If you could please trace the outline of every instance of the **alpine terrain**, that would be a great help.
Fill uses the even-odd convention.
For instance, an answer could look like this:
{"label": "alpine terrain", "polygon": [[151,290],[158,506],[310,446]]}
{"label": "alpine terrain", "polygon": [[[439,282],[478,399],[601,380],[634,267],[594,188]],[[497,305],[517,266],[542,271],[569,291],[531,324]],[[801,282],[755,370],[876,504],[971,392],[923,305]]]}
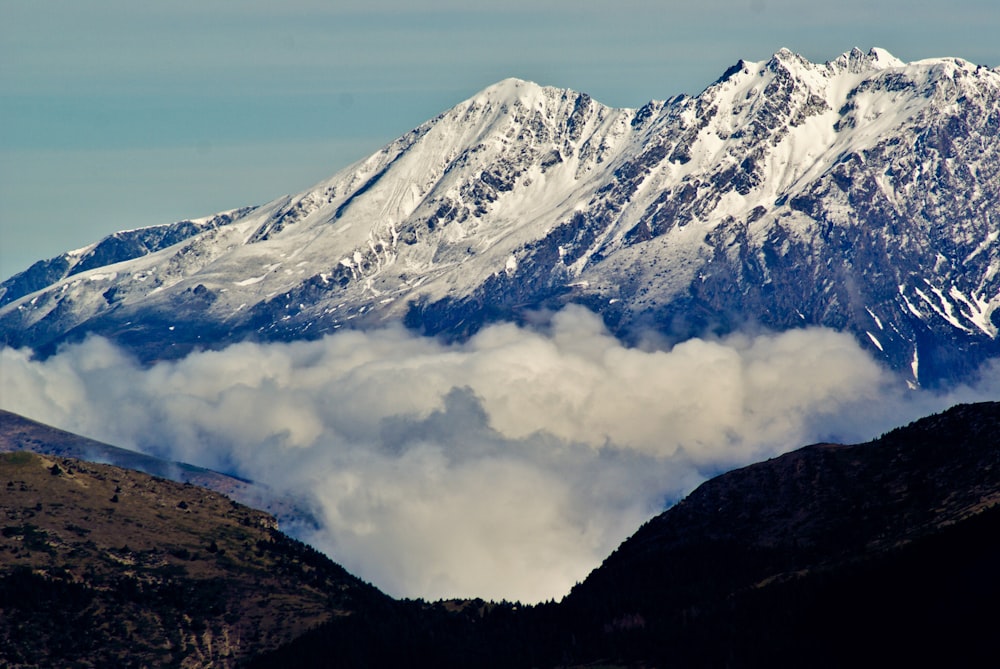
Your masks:
{"label": "alpine terrain", "polygon": [[871,353],[918,385],[931,386],[965,377],[1000,350],[1000,71],[948,57],[904,63],[883,50],[854,50],[819,65],[783,49],[764,62],[739,61],[700,94],[650,102],[639,109],[610,109],[584,94],[511,79],[495,84],[328,179],[297,195],[196,220],[116,233],[92,245],[37,263],[0,285],[0,343],[50,353],[57,345],[95,332],[125,345],[147,362],[245,339],[290,340],[398,321],[422,333],[462,338],[494,319],[518,319],[526,310],[580,303],[601,314],[610,330],[627,342],[653,330],[673,341],[755,325],[780,331],[814,324],[851,332]]}

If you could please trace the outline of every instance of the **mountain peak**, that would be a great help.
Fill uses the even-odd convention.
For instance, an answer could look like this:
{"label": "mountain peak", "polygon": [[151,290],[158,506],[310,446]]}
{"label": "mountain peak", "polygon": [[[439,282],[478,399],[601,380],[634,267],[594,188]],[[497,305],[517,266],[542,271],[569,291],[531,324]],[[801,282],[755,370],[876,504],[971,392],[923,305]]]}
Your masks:
{"label": "mountain peak", "polygon": [[769,61],[769,65],[773,66],[779,63],[786,65],[811,66],[812,64],[810,61],[801,55],[785,47],[783,47],[775,53]]}
{"label": "mountain peak", "polygon": [[473,97],[473,101],[479,102],[492,101],[501,101],[510,102],[536,96],[543,91],[544,87],[534,82],[513,77],[508,77],[485,88]]}
{"label": "mountain peak", "polygon": [[[856,47],[849,50],[827,64],[840,70],[855,73],[861,73],[899,67],[904,67],[906,63],[892,55],[888,50],[878,47],[871,47],[867,53]],[[815,65],[803,56],[783,47],[776,52],[768,62],[772,67],[779,63],[788,66],[792,65],[811,67]]]}
{"label": "mountain peak", "polygon": [[905,62],[897,58],[887,50],[877,47],[873,47],[868,51],[868,56],[872,62],[885,68],[896,67],[901,67],[905,65]]}
{"label": "mountain peak", "polygon": [[904,67],[906,63],[895,57],[888,51],[879,47],[873,47],[866,53],[856,46],[828,63],[838,69],[856,73],[900,67]]}

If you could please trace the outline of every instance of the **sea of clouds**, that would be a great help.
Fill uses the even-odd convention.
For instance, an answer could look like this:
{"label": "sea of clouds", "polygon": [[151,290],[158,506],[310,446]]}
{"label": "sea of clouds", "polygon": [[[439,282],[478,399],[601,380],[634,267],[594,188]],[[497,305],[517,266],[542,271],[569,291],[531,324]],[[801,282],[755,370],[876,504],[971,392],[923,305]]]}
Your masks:
{"label": "sea of clouds", "polygon": [[345,332],[313,342],[243,344],[144,367],[105,339],[91,338],[40,362],[28,350],[0,349],[1,408],[105,442],[248,477],[311,500],[319,527],[299,530],[300,536],[355,573],[393,595],[431,598],[469,596],[530,602],[561,597],[646,520],[716,473],[819,441],[859,442],[960,401],[1000,399],[1000,365],[987,366],[976,384],[940,393],[907,390],[905,381],[877,364],[850,336],[820,328],[687,341],[668,348],[627,348],[606,331],[598,315],[571,306],[532,326],[492,325],[462,344],[446,344],[393,327],[367,332]]}

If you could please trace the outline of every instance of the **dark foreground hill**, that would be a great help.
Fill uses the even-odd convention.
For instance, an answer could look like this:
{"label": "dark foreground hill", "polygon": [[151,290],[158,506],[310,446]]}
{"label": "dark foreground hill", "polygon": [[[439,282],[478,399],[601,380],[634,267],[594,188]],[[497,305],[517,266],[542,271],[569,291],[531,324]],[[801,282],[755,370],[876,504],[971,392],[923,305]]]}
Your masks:
{"label": "dark foreground hill", "polygon": [[23,452],[0,455],[0,666],[361,667],[569,667],[573,666],[684,667],[993,666],[1000,585],[1000,402],[959,406],[857,446],[815,445],[714,478],[640,529],[561,602],[529,606],[511,603],[395,601],[358,580],[323,556],[275,531],[273,518],[200,488],[109,466]]}
{"label": "dark foreground hill", "polygon": [[510,604],[452,603],[461,613],[446,614],[444,604],[379,619],[353,618],[350,629],[330,623],[254,663],[255,667],[314,666],[578,666],[699,667],[990,666],[995,660],[995,633],[1000,611],[1000,402],[958,407],[894,431],[873,442],[854,446],[816,445],[718,477],[702,485],[681,503],[646,524],[561,602],[525,608]]}
{"label": "dark foreground hill", "polygon": [[274,518],[192,484],[180,484],[133,471],[66,458],[22,452],[0,454],[0,667],[234,667],[250,657],[292,640],[319,623],[392,601],[315,551],[278,533]]}
{"label": "dark foreground hill", "polygon": [[729,473],[706,483],[675,507],[647,523],[564,601],[584,657],[604,655],[684,666],[976,666],[975,660],[993,657],[1000,582],[1000,403],[960,406],[892,432],[875,441],[855,446],[815,445]]}

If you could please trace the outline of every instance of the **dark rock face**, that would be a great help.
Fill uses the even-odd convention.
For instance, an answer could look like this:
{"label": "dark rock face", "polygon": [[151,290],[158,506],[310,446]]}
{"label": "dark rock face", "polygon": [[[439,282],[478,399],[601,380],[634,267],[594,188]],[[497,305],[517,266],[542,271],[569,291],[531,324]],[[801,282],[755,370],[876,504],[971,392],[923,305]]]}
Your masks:
{"label": "dark rock face", "polygon": [[616,336],[634,341],[650,328],[673,340],[731,331],[749,323],[777,330],[816,325],[851,332],[873,355],[917,385],[932,386],[968,379],[985,360],[1000,355],[1000,143],[1000,73],[951,58],[904,65],[881,51],[852,51],[820,66],[784,50],[766,62],[739,62],[700,95],[650,103],[638,110],[612,110],[583,94],[504,81],[418,128],[310,192],[194,224],[189,222],[113,235],[85,253],[40,262],[0,286],[0,341],[45,352],[87,333],[105,334],[127,344],[146,360],[226,344],[239,339],[286,340],[321,336],[342,327],[369,327],[400,319],[421,332],[460,338],[497,319],[518,319],[526,310],[580,303],[600,313]]}

